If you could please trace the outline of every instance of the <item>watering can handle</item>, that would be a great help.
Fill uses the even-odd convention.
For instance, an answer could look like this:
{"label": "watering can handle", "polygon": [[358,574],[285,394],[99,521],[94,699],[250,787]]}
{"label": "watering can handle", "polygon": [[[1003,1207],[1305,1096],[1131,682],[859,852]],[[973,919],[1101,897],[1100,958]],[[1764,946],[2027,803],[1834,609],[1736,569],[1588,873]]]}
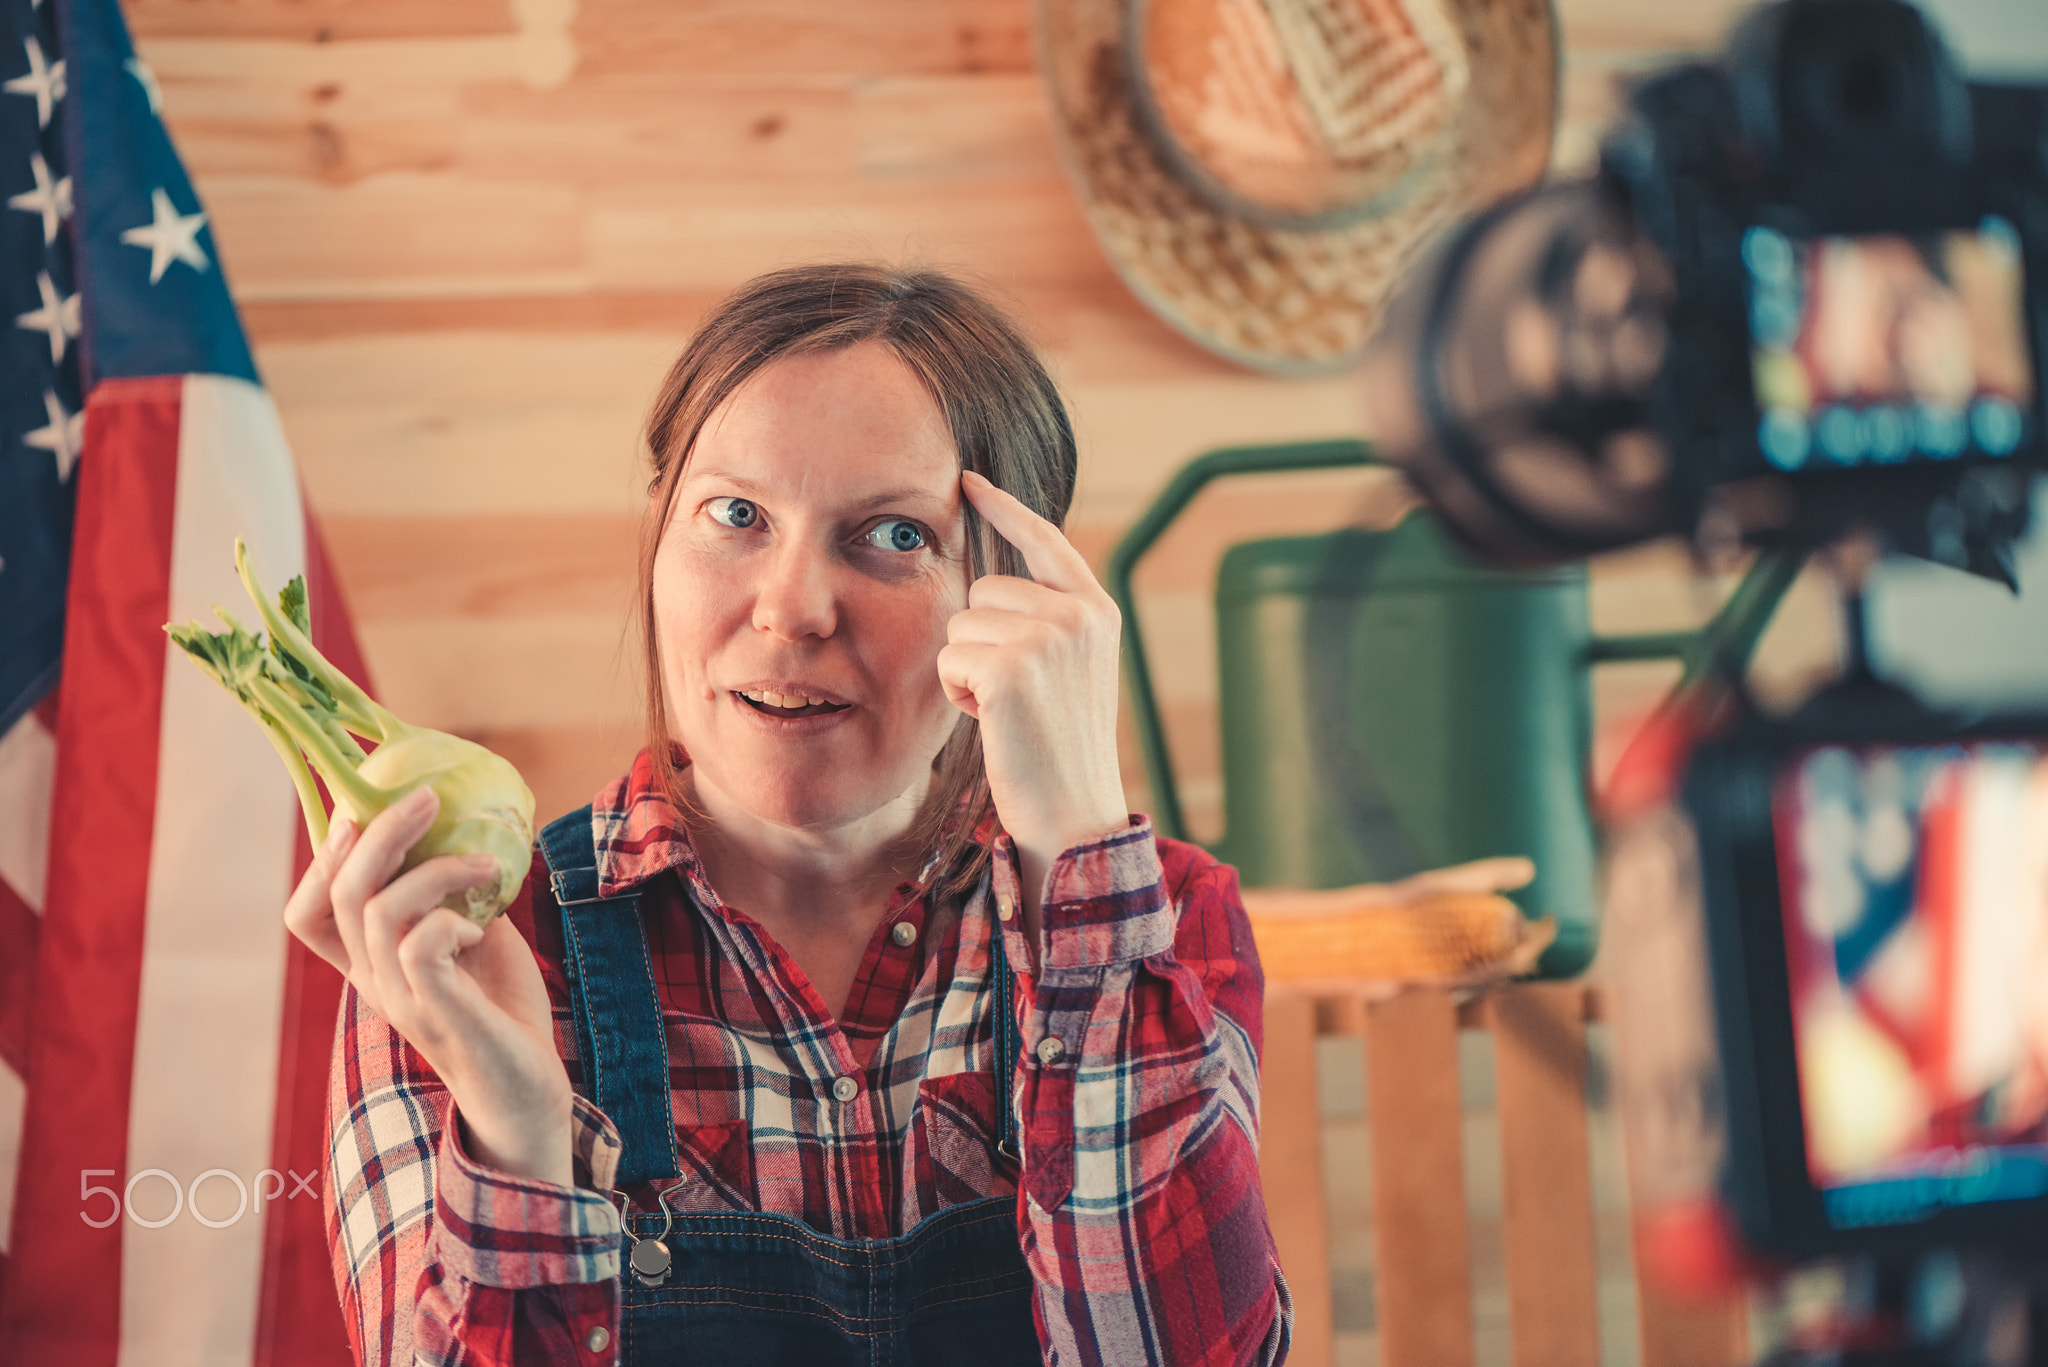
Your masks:
{"label": "watering can handle", "polygon": [[[1221,448],[1201,455],[1182,468],[1113,550],[1107,565],[1107,587],[1120,611],[1124,659],[1139,742],[1152,794],[1155,830],[1171,839],[1189,839],[1137,618],[1133,581],[1136,564],[1206,484],[1229,475],[1362,467],[1385,463],[1369,444],[1351,438],[1317,442]],[[1737,588],[1709,623],[1698,631],[1598,637],[1589,646],[1588,663],[1667,658],[1683,659],[1685,670],[1679,689],[1708,677],[1739,678],[1765,627],[1805,561],[1804,553],[1775,549],[1757,555]]]}
{"label": "watering can handle", "polygon": [[1186,840],[1188,836],[1139,627],[1132,583],[1136,564],[1205,485],[1223,476],[1256,473],[1274,473],[1368,466],[1383,463],[1371,447],[1360,440],[1346,439],[1307,443],[1220,448],[1201,455],[1182,468],[1113,550],[1107,565],[1107,587],[1121,612],[1123,653],[1138,736],[1152,794],[1155,830],[1171,839]]}

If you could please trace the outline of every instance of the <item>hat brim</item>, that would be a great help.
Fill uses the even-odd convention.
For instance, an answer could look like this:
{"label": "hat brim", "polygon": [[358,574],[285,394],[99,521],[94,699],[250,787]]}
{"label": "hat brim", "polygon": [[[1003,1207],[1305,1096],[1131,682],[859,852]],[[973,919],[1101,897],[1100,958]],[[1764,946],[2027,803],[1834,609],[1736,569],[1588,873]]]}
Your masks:
{"label": "hat brim", "polygon": [[1383,300],[1418,249],[1457,218],[1538,181],[1549,163],[1561,85],[1558,31],[1550,0],[1450,0],[1446,9],[1466,44],[1473,70],[1440,154],[1396,204],[1338,227],[1308,231],[1264,226],[1220,206],[1189,183],[1147,131],[1131,81],[1121,0],[1036,0],[1037,39],[1060,155],[1098,240],[1119,276],[1155,314],[1195,343],[1235,363],[1270,373],[1305,377],[1341,372],[1357,362],[1371,334]]}

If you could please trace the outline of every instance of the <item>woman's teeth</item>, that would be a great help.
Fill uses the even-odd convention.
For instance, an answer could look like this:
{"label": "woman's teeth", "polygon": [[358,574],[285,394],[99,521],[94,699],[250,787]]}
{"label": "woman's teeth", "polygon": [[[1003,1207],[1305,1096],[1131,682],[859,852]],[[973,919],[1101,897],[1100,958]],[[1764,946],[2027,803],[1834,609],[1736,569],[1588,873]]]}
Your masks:
{"label": "woman's teeth", "polygon": [[827,699],[795,694],[785,694],[766,690],[754,691],[741,690],[741,695],[749,700],[771,706],[788,709],[826,705]]}

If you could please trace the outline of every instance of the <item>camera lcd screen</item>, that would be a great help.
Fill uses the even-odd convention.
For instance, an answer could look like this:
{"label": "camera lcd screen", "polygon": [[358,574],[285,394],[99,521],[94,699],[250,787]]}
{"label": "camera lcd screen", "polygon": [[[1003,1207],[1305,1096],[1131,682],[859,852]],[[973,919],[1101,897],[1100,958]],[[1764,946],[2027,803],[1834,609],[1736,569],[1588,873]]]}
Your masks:
{"label": "camera lcd screen", "polygon": [[2026,339],[2020,240],[2010,221],[1992,215],[1973,230],[1914,235],[1793,237],[1770,227],[1751,227],[1743,238],[1760,451],[1772,466],[1789,471],[2012,456],[2030,438],[2034,370]]}
{"label": "camera lcd screen", "polygon": [[1835,1230],[1912,1224],[1947,1210],[2048,1195],[2048,745],[2031,740],[1912,746],[1824,747],[1800,753],[1775,783],[1772,803],[1798,1083],[1810,1180]]}

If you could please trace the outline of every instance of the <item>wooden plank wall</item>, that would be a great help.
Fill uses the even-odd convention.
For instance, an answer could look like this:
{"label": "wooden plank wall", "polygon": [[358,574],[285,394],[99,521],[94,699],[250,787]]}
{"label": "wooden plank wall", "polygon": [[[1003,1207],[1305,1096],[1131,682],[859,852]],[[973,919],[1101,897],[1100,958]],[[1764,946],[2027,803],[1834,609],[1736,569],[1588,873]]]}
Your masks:
{"label": "wooden plank wall", "polygon": [[[968,272],[1011,302],[1048,353],[1082,433],[1083,479],[1071,530],[1096,561],[1177,464],[1215,443],[1317,437],[1357,430],[1351,386],[1255,377],[1209,357],[1153,320],[1115,280],[1058,168],[1036,73],[1028,0],[128,0],[127,11],[201,195],[386,696],[403,715],[485,739],[528,771],[547,817],[583,801],[639,744],[639,668],[627,624],[633,532],[643,484],[637,430],[656,383],[707,302],[764,267],[848,253],[925,261]],[[1219,789],[1208,597],[1219,546],[1253,534],[1334,525],[1351,505],[1353,480],[1266,481],[1202,501],[1144,575],[1145,615],[1197,825],[1213,830]],[[1615,78],[1716,38],[1732,0],[1565,0],[1560,14],[1569,58],[1559,164],[1584,165],[1610,108]],[[1624,626],[1695,612],[1667,554],[1609,571]],[[1133,753],[1127,763],[1136,808],[1149,806]]]}

